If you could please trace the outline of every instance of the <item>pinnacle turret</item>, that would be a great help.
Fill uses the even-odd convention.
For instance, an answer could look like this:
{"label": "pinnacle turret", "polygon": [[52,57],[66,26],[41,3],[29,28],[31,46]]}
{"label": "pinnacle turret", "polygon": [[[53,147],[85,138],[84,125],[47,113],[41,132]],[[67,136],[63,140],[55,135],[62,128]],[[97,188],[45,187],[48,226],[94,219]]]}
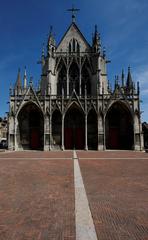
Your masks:
{"label": "pinnacle turret", "polygon": [[24,89],[28,88],[27,87],[27,78],[26,67],[25,65],[24,78]]}
{"label": "pinnacle turret", "polygon": [[56,44],[53,32],[53,28],[54,27],[50,26],[50,30],[48,38],[48,45],[52,45],[55,46]]}
{"label": "pinnacle turret", "polygon": [[54,54],[52,53],[55,51],[56,43],[53,33],[53,29],[51,25],[49,34],[48,38],[47,47],[47,51],[48,55]]}
{"label": "pinnacle turret", "polygon": [[124,78],[125,78],[124,74],[124,70],[122,69],[121,79],[122,83],[122,87],[124,87]]}
{"label": "pinnacle turret", "polygon": [[20,73],[20,69],[19,67],[18,72],[17,79],[15,85],[15,87],[14,88],[18,90],[19,88],[19,91],[22,87],[21,78]]}
{"label": "pinnacle turret", "polygon": [[92,43],[94,52],[100,52],[101,48],[100,34],[98,32],[97,25],[95,25],[95,31],[93,35]]}
{"label": "pinnacle turret", "polygon": [[128,90],[131,90],[133,87],[133,83],[131,74],[130,67],[128,67],[128,72],[126,85]]}

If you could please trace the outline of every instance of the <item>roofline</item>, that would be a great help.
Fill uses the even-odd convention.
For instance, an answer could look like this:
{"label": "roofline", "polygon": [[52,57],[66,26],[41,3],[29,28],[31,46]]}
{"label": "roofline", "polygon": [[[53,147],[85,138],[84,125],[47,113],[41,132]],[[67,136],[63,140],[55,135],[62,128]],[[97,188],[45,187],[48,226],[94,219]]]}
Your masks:
{"label": "roofline", "polygon": [[72,25],[74,25],[83,39],[90,49],[91,47],[91,46],[88,42],[84,36],[81,32],[77,25],[75,24],[77,23],[72,22],[65,33],[57,46],[57,49],[61,43],[69,30],[70,29]]}

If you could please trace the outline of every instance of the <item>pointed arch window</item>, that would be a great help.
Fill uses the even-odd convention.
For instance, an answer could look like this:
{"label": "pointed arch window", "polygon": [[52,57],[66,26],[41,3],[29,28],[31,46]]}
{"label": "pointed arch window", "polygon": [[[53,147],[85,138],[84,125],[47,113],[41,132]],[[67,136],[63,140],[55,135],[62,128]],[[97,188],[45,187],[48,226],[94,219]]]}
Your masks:
{"label": "pointed arch window", "polygon": [[79,54],[80,52],[80,47],[79,43],[76,39],[72,39],[69,43],[69,51],[70,55],[72,52],[75,53]]}
{"label": "pointed arch window", "polygon": [[75,90],[78,96],[79,94],[79,69],[77,64],[76,63],[72,63],[72,64],[69,70],[69,83],[70,95],[74,89],[75,89]]}
{"label": "pointed arch window", "polygon": [[57,95],[62,95],[62,88],[63,90],[64,95],[66,95],[67,89],[67,75],[66,66],[65,68],[64,64],[59,72],[58,78],[57,91]]}
{"label": "pointed arch window", "polygon": [[71,55],[71,41],[69,44],[69,52]]}
{"label": "pointed arch window", "polygon": [[83,97],[85,94],[85,88],[86,86],[87,95],[91,95],[91,86],[90,75],[88,70],[86,66],[84,66],[82,70],[82,75],[81,86],[81,90]]}
{"label": "pointed arch window", "polygon": [[75,52],[75,49],[76,41],[77,40],[73,39],[73,52]]}

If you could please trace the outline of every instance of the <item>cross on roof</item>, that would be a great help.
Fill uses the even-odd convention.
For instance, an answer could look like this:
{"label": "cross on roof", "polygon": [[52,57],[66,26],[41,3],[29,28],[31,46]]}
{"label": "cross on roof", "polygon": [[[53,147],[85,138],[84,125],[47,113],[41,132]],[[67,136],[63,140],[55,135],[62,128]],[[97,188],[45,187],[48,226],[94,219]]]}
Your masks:
{"label": "cross on roof", "polygon": [[80,9],[78,9],[73,6],[72,7],[71,9],[67,9],[68,12],[69,10],[72,14],[72,22],[75,22],[75,20],[76,16],[75,18],[76,12],[80,11]]}

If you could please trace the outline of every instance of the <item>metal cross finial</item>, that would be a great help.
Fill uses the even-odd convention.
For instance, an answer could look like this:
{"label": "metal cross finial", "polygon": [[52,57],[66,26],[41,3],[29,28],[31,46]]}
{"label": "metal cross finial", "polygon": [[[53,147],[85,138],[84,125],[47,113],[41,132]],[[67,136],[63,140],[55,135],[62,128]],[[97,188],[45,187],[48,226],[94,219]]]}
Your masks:
{"label": "metal cross finial", "polygon": [[72,13],[72,22],[75,22],[75,20],[76,16],[75,18],[76,12],[80,11],[80,9],[78,9],[73,6],[71,7],[73,8],[66,10],[69,11]]}

